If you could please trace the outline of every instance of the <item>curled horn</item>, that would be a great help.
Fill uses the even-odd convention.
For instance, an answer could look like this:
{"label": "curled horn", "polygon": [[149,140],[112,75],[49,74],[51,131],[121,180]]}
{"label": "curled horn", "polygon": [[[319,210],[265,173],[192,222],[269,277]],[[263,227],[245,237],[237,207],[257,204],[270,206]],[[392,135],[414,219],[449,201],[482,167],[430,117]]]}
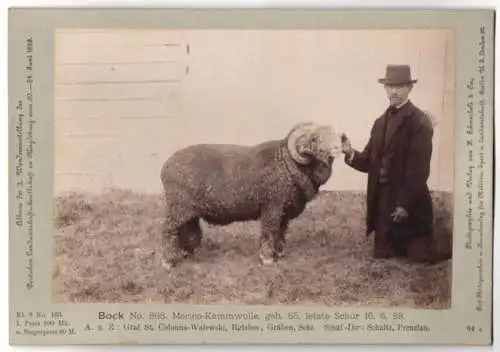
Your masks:
{"label": "curled horn", "polygon": [[287,136],[287,144],[288,150],[293,160],[300,164],[306,164],[310,163],[311,159],[307,156],[300,152],[298,148],[299,146],[299,139],[309,132],[309,131],[317,126],[311,122],[304,122],[296,125],[290,131]]}

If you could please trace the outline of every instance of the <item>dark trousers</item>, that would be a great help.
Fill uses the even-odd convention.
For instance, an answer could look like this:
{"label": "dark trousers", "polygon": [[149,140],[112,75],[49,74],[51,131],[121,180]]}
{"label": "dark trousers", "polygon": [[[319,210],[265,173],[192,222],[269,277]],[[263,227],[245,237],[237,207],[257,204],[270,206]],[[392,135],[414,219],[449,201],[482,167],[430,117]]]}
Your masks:
{"label": "dark trousers", "polygon": [[434,263],[451,258],[451,250],[452,242],[451,235],[441,241],[443,244],[439,244],[434,237],[432,232],[417,234],[409,238],[396,238],[394,235],[394,224],[391,215],[395,208],[390,189],[387,184],[378,184],[376,195],[375,220],[375,237],[373,253],[374,258],[406,257],[409,261]]}
{"label": "dark trousers", "polygon": [[386,258],[394,256],[406,256],[406,246],[404,242],[400,240],[396,240],[393,235],[393,220],[391,215],[395,209],[390,191],[390,187],[386,184],[381,184],[377,185],[375,215],[375,237],[373,255],[376,258]]}

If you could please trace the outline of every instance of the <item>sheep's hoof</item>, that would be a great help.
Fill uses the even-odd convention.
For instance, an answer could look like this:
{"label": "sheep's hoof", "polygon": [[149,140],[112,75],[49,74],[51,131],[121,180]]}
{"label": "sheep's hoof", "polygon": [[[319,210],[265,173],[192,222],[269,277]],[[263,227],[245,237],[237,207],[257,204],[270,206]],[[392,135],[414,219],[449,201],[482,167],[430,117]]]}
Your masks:
{"label": "sheep's hoof", "polygon": [[272,265],[276,262],[272,259],[262,259],[262,264],[265,265]]}
{"label": "sheep's hoof", "polygon": [[168,271],[172,270],[174,267],[173,263],[164,259],[162,259],[162,266]]}
{"label": "sheep's hoof", "polygon": [[195,254],[195,251],[190,249],[191,250],[182,250],[181,253],[182,258],[185,259],[193,258]]}
{"label": "sheep's hoof", "polygon": [[281,251],[274,253],[274,254],[276,261],[278,258],[282,258],[285,257],[285,251]]}
{"label": "sheep's hoof", "polygon": [[267,258],[261,255],[260,258],[261,262],[264,266],[268,266],[273,265],[276,263],[275,259],[271,257],[272,258]]}

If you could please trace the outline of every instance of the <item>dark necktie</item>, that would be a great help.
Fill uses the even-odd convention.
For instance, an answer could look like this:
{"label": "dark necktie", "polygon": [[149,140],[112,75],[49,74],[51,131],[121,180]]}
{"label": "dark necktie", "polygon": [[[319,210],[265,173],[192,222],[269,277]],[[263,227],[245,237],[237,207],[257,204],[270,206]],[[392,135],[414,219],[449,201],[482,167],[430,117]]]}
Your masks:
{"label": "dark necktie", "polygon": [[400,108],[399,108],[395,106],[390,106],[388,109],[388,111],[390,115],[395,115],[398,111],[399,113]]}

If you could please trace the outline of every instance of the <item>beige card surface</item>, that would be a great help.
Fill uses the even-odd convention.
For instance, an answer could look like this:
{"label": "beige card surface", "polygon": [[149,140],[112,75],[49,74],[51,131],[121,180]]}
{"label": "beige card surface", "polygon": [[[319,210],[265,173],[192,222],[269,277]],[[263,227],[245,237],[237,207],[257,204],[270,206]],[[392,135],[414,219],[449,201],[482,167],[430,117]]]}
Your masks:
{"label": "beige card surface", "polygon": [[[37,9],[11,8],[9,13],[10,281],[10,344],[169,344],[173,343],[444,344],[492,344],[493,80],[494,10],[367,11],[309,10]],[[389,112],[388,105],[401,106],[397,112]]]}

